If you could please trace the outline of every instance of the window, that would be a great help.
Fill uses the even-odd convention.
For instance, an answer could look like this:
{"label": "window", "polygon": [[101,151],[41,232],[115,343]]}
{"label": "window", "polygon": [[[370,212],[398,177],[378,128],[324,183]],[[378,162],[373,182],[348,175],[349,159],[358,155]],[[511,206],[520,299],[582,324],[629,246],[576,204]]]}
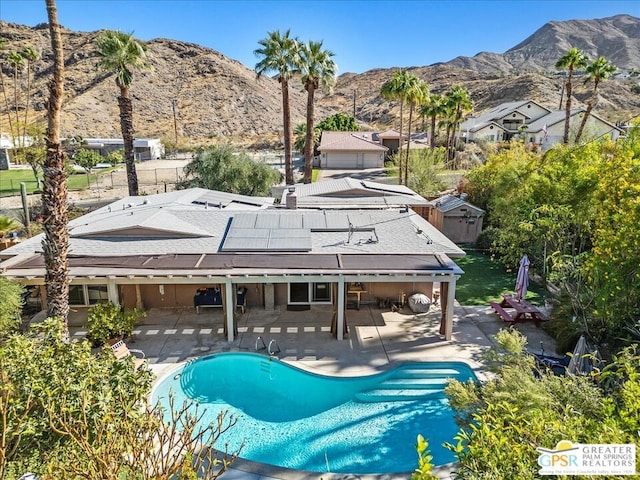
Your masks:
{"label": "window", "polygon": [[92,305],[97,303],[104,302],[108,301],[108,290],[106,285],[87,285],[87,296],[89,301],[88,303]]}
{"label": "window", "polygon": [[101,302],[105,302],[109,300],[108,295],[108,290],[107,285],[70,285],[69,290],[69,305],[93,305]]}
{"label": "window", "polygon": [[316,283],[301,282],[297,283],[289,283],[289,298],[288,303],[293,304],[326,303],[331,303],[332,299],[331,288],[331,283],[326,282]]}

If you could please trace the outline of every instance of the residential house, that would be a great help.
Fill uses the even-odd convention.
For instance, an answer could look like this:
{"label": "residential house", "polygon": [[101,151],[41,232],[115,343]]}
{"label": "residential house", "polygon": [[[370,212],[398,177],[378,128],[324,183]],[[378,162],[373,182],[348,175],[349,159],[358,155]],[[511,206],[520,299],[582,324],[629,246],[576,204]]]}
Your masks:
{"label": "residential house", "polygon": [[[435,284],[440,292],[442,315],[441,330],[445,339],[451,339],[456,281],[462,271],[451,259],[463,256],[464,252],[423,218],[409,208],[322,210],[297,210],[271,207],[268,199],[257,199],[198,189],[126,198],[89,213],[70,222],[70,301],[74,308],[86,307],[106,299],[130,307],[157,308],[168,307],[221,306],[228,342],[234,339],[237,319],[236,292],[243,292],[242,307],[272,310],[278,308],[305,309],[317,304],[328,307],[327,322],[331,321],[337,339],[342,340],[348,319],[347,300],[376,302],[380,298],[400,299],[415,292],[432,296]],[[46,295],[44,285],[45,269],[40,234],[0,253],[0,274],[40,290],[44,305]],[[201,294],[212,293],[209,305],[200,303]]]}
{"label": "residential house", "polygon": [[[476,116],[471,116],[461,123],[459,130],[459,141],[470,142],[481,140],[491,142],[497,142],[508,141],[514,138],[524,138],[527,143],[538,145],[545,149],[549,148],[555,144],[563,141],[565,117],[565,110],[551,110],[531,100],[504,103]],[[598,138],[609,135],[614,141],[624,132],[618,127],[592,113],[587,123],[585,135],[592,138]],[[571,110],[571,131],[575,134],[585,111],[581,109]]]}
{"label": "residential house", "polygon": [[[162,158],[165,153],[165,149],[160,139],[144,138],[136,138],[133,145],[134,151],[134,157],[136,161],[142,161],[158,159]],[[105,156],[114,151],[124,149],[124,143],[123,139],[115,138],[83,138],[83,146],[93,150],[102,155]]]}
{"label": "residential house", "polygon": [[323,131],[318,151],[320,152],[319,161],[319,167],[327,169],[355,169],[378,168],[384,167],[385,156],[389,150],[388,146],[383,145],[375,132],[345,132]]}
{"label": "residential house", "polygon": [[475,243],[482,230],[483,220],[485,211],[471,204],[466,201],[466,195],[461,193],[460,197],[448,194],[431,201],[433,207],[430,208],[427,217],[428,221],[451,240],[457,243]]}

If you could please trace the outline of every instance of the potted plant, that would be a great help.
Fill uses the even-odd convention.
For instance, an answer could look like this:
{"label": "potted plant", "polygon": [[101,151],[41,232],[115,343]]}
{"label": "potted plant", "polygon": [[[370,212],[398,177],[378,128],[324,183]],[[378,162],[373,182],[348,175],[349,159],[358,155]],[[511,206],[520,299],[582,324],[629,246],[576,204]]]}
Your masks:
{"label": "potted plant", "polygon": [[88,312],[88,337],[94,346],[101,346],[107,343],[114,343],[117,341],[130,336],[137,321],[146,316],[146,312],[137,308],[128,310],[121,306],[110,302],[99,303],[91,307]]}

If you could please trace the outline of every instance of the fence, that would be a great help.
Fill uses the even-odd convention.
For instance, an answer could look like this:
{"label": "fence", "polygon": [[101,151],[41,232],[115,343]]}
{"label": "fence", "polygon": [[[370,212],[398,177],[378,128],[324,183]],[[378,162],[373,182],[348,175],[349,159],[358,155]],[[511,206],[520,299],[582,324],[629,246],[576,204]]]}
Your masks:
{"label": "fence", "polygon": [[[67,183],[69,192],[91,189],[100,189],[104,190],[126,188],[128,187],[126,171],[119,169],[108,173],[74,174],[69,176]],[[167,191],[175,189],[175,185],[183,178],[183,170],[180,166],[175,168],[141,169],[137,170],[138,183],[140,188],[147,187],[161,187]],[[21,194],[20,184],[24,182],[28,193],[35,193],[41,186],[33,179],[9,179],[0,186],[0,197],[16,196]]]}

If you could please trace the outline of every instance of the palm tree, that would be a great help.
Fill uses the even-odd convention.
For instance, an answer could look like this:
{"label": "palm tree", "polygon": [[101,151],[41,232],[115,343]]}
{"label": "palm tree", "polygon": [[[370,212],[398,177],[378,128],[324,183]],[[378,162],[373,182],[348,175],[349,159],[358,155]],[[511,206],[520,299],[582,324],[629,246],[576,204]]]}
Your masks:
{"label": "palm tree", "polygon": [[[13,142],[17,136],[14,131],[13,122],[11,111],[7,94],[7,87],[4,81],[4,75],[0,67],[0,85],[2,89],[4,103],[7,114],[9,126],[10,134]],[[6,47],[6,39],[0,39],[0,51],[4,51]],[[5,61],[4,57],[1,61]]]}
{"label": "palm tree", "polygon": [[451,124],[448,129],[449,133],[447,141],[447,159],[450,163],[455,159],[455,144],[457,129],[464,114],[465,114],[473,110],[473,103],[466,89],[458,85],[453,87],[444,95],[451,112]]}
{"label": "palm tree", "polygon": [[120,114],[120,120],[125,152],[124,158],[126,166],[129,195],[134,196],[138,195],[138,184],[133,147],[134,137],[132,100],[129,96],[129,92],[133,79],[133,69],[151,69],[150,65],[146,59],[146,46],[134,38],[132,33],[128,34],[120,31],[107,30],[100,34],[95,40],[96,53],[99,58],[97,66],[103,70],[115,73],[115,81],[120,91],[118,99]]}
{"label": "palm tree", "polygon": [[38,55],[34,48],[30,46],[26,46],[20,53],[23,58],[26,62],[27,78],[27,86],[25,108],[24,120],[23,133],[23,138],[25,138],[27,134],[28,118],[28,114],[31,101],[30,97],[31,95],[31,67],[32,63],[38,60]]}
{"label": "palm tree", "polygon": [[597,94],[598,86],[601,81],[605,81],[618,69],[613,65],[604,57],[601,56],[591,63],[586,69],[588,75],[586,82],[593,81],[593,88],[590,100],[589,100],[586,111],[583,116],[575,141],[578,143],[582,135],[588,118],[598,101]]}
{"label": "palm tree", "polygon": [[427,84],[422,80],[413,74],[408,74],[405,93],[405,99],[409,104],[408,135],[408,140],[404,171],[404,184],[408,186],[409,159],[411,136],[413,111],[416,105],[422,103],[429,93]]}
{"label": "palm tree", "polygon": [[437,118],[445,113],[445,99],[441,94],[429,93],[420,108],[419,115],[430,119],[430,149],[435,149],[435,136],[437,122]]}
{"label": "palm tree", "polygon": [[69,312],[69,281],[68,252],[69,248],[67,182],[64,154],[60,142],[60,119],[64,90],[64,57],[60,26],[58,20],[55,0],[46,0],[51,45],[53,53],[54,66],[48,101],[48,125],[46,138],[47,148],[45,163],[43,167],[44,183],[42,198],[45,237],[42,243],[46,269],[45,280],[47,295],[48,316],[61,318],[66,326]]}
{"label": "palm tree", "polygon": [[567,97],[565,107],[565,119],[563,143],[568,145],[569,139],[570,116],[572,97],[572,80],[574,70],[586,67],[588,62],[587,58],[583,51],[576,48],[572,48],[556,62],[556,68],[562,69],[566,69],[568,72],[567,80],[565,88]]}
{"label": "palm tree", "polygon": [[308,41],[308,44],[301,44],[299,51],[299,61],[298,68],[301,74],[301,80],[307,93],[306,125],[304,183],[310,183],[312,174],[312,165],[314,146],[314,97],[315,91],[319,88],[323,88],[331,90],[335,84],[337,67],[335,63],[331,58],[335,55],[330,51],[322,48],[323,42]]}
{"label": "palm tree", "polygon": [[404,140],[403,135],[403,110],[405,99],[405,95],[408,72],[400,70],[394,73],[391,79],[387,80],[382,86],[380,92],[381,97],[388,101],[400,100],[400,123],[399,132],[400,136],[398,153],[399,163],[399,176],[398,183],[402,185],[403,177],[402,152],[402,148]]}
{"label": "palm tree", "polygon": [[291,38],[289,29],[283,35],[278,30],[268,33],[268,37],[258,42],[261,47],[255,50],[254,54],[262,59],[254,66],[258,79],[263,74],[269,71],[278,72],[278,80],[281,86],[283,110],[284,146],[285,182],[290,185],[294,183],[292,159],[292,134],[289,92],[289,82],[296,68],[299,42],[296,38]]}
{"label": "palm tree", "polygon": [[18,76],[19,72],[24,66],[24,59],[19,51],[11,51],[7,56],[7,61],[13,69],[14,97],[15,128],[15,135],[13,139],[14,146],[15,148],[16,142],[19,148],[25,139],[20,140],[19,114],[18,95]]}

